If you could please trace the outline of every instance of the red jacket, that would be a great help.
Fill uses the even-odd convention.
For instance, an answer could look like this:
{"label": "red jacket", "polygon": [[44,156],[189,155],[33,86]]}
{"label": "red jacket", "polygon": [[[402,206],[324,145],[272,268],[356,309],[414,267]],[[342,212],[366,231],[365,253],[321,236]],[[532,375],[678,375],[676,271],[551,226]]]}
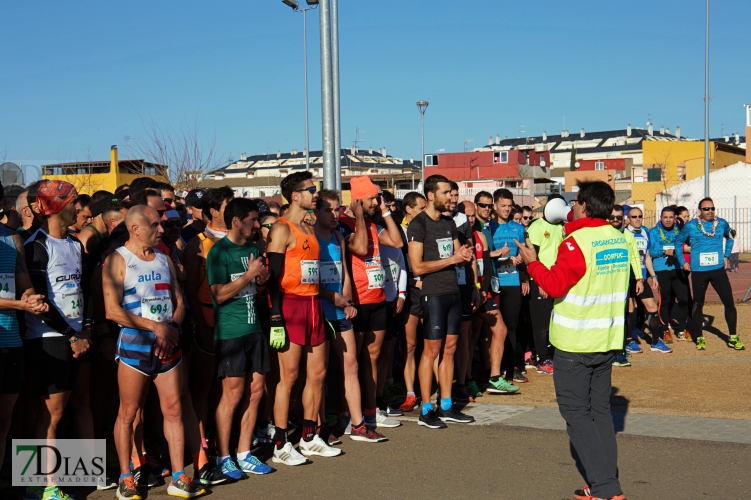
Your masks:
{"label": "red jacket", "polygon": [[[548,269],[545,265],[538,261],[531,262],[527,267],[528,272],[539,286],[552,298],[562,298],[584,275],[586,271],[586,262],[582,252],[573,238],[567,238],[560,244],[556,261],[552,268]],[[565,235],[570,235],[577,230],[586,227],[601,227],[609,224],[608,220],[585,217],[566,224],[564,228]]]}

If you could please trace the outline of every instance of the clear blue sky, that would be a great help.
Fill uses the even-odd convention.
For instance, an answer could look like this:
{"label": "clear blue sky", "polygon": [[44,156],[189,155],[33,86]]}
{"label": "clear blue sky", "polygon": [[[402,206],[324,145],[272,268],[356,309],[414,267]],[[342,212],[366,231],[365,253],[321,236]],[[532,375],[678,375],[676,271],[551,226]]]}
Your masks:
{"label": "clear blue sky", "polygon": [[[390,155],[419,158],[421,122],[414,102],[422,98],[431,102],[426,114],[426,151],[461,151],[467,138],[472,148],[486,144],[489,135],[518,136],[522,124],[526,135],[561,132],[564,118],[569,131],[645,126],[649,115],[656,127],[680,125],[684,136],[703,137],[704,0],[569,1],[364,1],[340,0],[340,54],[342,146],[351,145],[357,127],[362,129],[360,147],[387,148]],[[207,141],[215,134],[218,151],[225,155],[256,154],[304,148],[302,49],[302,17],[277,0],[210,1],[2,2],[3,41],[0,45],[0,158],[31,163],[107,158],[110,145],[143,136],[142,117],[165,127],[200,121],[200,132]],[[711,136],[744,131],[743,103],[751,102],[750,34],[751,2],[743,0],[712,1],[710,54]],[[308,16],[311,149],[320,149],[321,139],[318,10]]]}

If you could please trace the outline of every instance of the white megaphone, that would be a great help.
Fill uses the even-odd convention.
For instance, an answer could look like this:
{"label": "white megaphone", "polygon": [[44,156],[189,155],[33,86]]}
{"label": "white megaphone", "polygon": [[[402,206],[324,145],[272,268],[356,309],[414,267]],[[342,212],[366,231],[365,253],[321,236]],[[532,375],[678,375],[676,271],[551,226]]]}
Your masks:
{"label": "white megaphone", "polygon": [[545,220],[552,224],[559,224],[565,222],[571,222],[573,219],[573,212],[570,206],[566,202],[565,200],[556,197],[548,201],[545,206],[543,212],[543,216]]}

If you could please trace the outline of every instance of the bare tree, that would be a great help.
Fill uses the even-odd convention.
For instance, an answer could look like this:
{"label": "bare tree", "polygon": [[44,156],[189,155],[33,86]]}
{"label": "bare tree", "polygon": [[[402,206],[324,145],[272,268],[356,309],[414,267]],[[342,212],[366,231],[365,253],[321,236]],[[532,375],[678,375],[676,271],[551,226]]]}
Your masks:
{"label": "bare tree", "polygon": [[200,133],[200,124],[197,119],[193,124],[183,123],[177,128],[170,126],[161,126],[151,119],[147,120],[141,118],[143,131],[142,138],[130,137],[125,146],[127,154],[133,158],[138,158],[159,165],[164,165],[168,167],[169,177],[170,182],[178,189],[192,189],[197,186],[207,172],[223,165],[225,162],[216,151],[216,139],[215,132],[209,140],[204,140]]}

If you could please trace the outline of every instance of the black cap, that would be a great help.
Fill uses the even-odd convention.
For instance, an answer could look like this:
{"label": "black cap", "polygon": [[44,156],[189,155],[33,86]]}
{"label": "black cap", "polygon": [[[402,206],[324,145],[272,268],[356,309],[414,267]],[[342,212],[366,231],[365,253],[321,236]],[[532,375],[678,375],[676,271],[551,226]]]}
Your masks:
{"label": "black cap", "polygon": [[123,200],[127,197],[129,197],[129,188],[125,187],[115,192],[115,198],[116,196],[119,200]]}
{"label": "black cap", "polygon": [[202,208],[202,197],[206,194],[206,190],[198,188],[192,190],[185,196],[184,200],[186,207]]}
{"label": "black cap", "polygon": [[101,199],[96,202],[92,203],[89,208],[91,209],[92,217],[96,217],[102,214],[105,210],[107,206],[113,203],[118,203],[122,200],[114,196],[108,196]]}

